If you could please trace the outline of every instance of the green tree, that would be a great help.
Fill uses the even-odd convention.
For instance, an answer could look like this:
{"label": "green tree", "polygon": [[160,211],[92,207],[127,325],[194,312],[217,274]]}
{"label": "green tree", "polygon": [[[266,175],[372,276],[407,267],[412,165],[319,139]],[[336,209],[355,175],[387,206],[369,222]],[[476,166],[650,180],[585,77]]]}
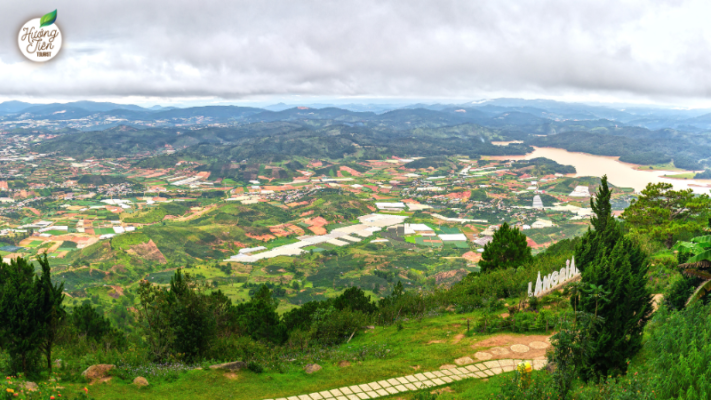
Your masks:
{"label": "green tree", "polygon": [[52,367],[52,351],[60,328],[66,316],[66,312],[62,304],[65,297],[64,292],[64,283],[54,284],[51,280],[51,269],[46,254],[42,257],[37,257],[42,270],[38,283],[43,329],[43,339],[40,346],[45,355],[48,369],[51,373]]}
{"label": "green tree", "polygon": [[286,340],[286,327],[280,320],[279,314],[276,311],[279,301],[273,298],[271,290],[266,285],[262,285],[249,302],[239,304],[236,308],[236,312],[239,324],[243,331],[249,335],[255,340],[263,340],[281,344]]}
{"label": "green tree", "polygon": [[483,254],[479,266],[482,271],[492,270],[496,268],[502,268],[517,267],[532,260],[531,249],[528,245],[526,237],[518,228],[512,228],[505,222],[494,234],[492,241],[485,245]]}
{"label": "green tree", "polygon": [[343,310],[347,308],[353,311],[359,311],[368,314],[373,313],[378,310],[376,304],[372,302],[370,296],[366,296],[362,289],[358,287],[352,287],[347,289],[340,295],[335,298],[333,306],[338,310]]}
{"label": "green tree", "polygon": [[2,342],[4,347],[10,355],[12,372],[31,372],[36,368],[40,347],[44,339],[43,299],[39,287],[39,279],[35,273],[33,264],[24,258],[17,258],[9,264],[0,261],[0,326],[3,330]]}
{"label": "green tree", "polygon": [[679,259],[685,261],[678,266],[682,274],[689,279],[680,282],[679,285],[682,291],[683,287],[694,283],[696,287],[692,291],[685,304],[688,304],[705,296],[711,289],[711,235],[707,235],[694,238],[689,242],[678,242],[675,246],[679,252]]}
{"label": "green tree", "polygon": [[217,327],[210,298],[202,293],[200,287],[193,282],[189,274],[183,274],[179,268],[170,281],[170,290],[167,294],[169,309],[169,318],[174,334],[173,350],[178,353],[183,354],[187,360],[193,362],[200,359],[207,354],[216,336]]}
{"label": "green tree", "polygon": [[662,242],[667,248],[671,248],[677,236],[681,233],[694,232],[699,232],[705,227],[711,214],[711,199],[707,194],[697,195],[690,189],[675,191],[671,183],[660,183],[654,184],[650,183],[642,192],[640,197],[632,202],[621,216],[629,223],[634,232],[648,236],[654,240]]}
{"label": "green tree", "polygon": [[586,359],[584,378],[626,372],[627,362],[641,349],[642,333],[652,311],[651,294],[646,286],[648,266],[646,256],[637,244],[624,236],[621,227],[611,214],[610,193],[605,175],[595,198],[590,201],[595,215],[591,220],[594,230],[589,229],[576,248],[576,259],[582,274],[583,293],[589,294],[581,296],[578,309],[586,313],[599,316],[602,320],[596,327],[591,335],[591,350]]}
{"label": "green tree", "polygon": [[111,327],[110,322],[93,307],[90,304],[86,303],[73,309],[69,317],[69,321],[79,335],[94,340],[99,340],[111,331]]}

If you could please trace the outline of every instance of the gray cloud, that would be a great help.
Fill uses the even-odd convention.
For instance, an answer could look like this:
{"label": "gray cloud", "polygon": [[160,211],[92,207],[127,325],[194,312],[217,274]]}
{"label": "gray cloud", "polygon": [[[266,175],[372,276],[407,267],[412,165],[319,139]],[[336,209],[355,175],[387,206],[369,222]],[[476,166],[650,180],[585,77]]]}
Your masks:
{"label": "gray cloud", "polygon": [[[332,96],[481,98],[490,93],[589,94],[629,95],[654,98],[706,98],[711,92],[709,40],[711,33],[704,21],[688,22],[704,8],[703,3],[673,1],[651,5],[647,2],[541,0],[503,1],[420,0],[294,1],[193,1],[139,0],[105,1],[85,0],[14,2],[0,5],[0,96],[77,97],[115,96],[252,98],[262,96]],[[65,43],[61,56],[46,65],[33,65],[15,51],[18,28],[28,19],[39,16],[56,8]]]}

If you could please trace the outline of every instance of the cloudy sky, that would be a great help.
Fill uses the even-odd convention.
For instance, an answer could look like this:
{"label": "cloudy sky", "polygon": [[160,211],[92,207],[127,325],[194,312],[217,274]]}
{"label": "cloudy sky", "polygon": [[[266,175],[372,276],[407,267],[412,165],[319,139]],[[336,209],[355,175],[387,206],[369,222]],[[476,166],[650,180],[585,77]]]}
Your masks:
{"label": "cloudy sky", "polygon": [[[38,102],[86,99],[159,104],[232,102],[365,101],[408,99],[415,101],[461,101],[500,97],[548,98],[579,101],[658,103],[685,106],[711,106],[711,2],[703,1],[467,0],[398,1],[368,0],[227,0],[223,1],[165,0],[38,0],[30,2],[4,0],[0,6],[0,101],[12,99]],[[36,64],[24,59],[17,48],[18,29],[28,20],[56,9],[64,40],[63,52],[48,64]]]}

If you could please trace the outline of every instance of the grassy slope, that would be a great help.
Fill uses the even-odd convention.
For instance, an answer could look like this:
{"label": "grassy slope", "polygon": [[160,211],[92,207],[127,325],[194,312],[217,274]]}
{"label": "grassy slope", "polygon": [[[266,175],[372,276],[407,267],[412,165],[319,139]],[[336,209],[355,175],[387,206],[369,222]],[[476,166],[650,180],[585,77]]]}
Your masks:
{"label": "grassy slope", "polygon": [[[187,399],[198,398],[221,399],[259,399],[284,397],[332,389],[348,385],[359,384],[412,374],[416,371],[413,367],[418,366],[417,372],[437,370],[443,364],[452,363],[454,359],[477,352],[471,345],[492,335],[477,335],[462,338],[458,344],[453,344],[454,336],[466,332],[466,318],[476,318],[475,314],[460,314],[426,318],[420,321],[411,320],[405,323],[405,328],[399,332],[396,327],[378,328],[362,334],[341,347],[341,351],[353,350],[366,346],[384,345],[391,350],[385,358],[368,360],[359,362],[351,360],[353,366],[340,368],[332,363],[323,363],[321,371],[308,376],[299,365],[293,365],[284,373],[269,371],[259,375],[248,371],[239,372],[234,376],[217,371],[196,370],[184,374],[174,382],[157,384],[140,390],[127,382],[114,381],[108,384],[94,385],[90,390],[97,399]],[[472,380],[450,385],[457,392],[466,391],[469,398],[486,398],[497,390],[499,385],[494,382],[489,384],[479,380]],[[444,340],[445,343],[427,344],[433,340]],[[491,380],[498,381],[505,378],[498,377]]]}

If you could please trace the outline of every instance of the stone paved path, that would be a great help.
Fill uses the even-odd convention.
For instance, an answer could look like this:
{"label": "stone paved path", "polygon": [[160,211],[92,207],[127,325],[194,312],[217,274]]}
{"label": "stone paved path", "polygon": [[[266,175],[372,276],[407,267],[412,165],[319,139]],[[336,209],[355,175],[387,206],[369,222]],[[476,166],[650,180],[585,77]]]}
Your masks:
{"label": "stone paved path", "polygon": [[399,393],[446,385],[455,381],[466,379],[475,379],[486,378],[506,372],[514,371],[520,362],[529,361],[535,370],[542,369],[548,362],[544,359],[539,360],[523,359],[503,359],[483,362],[466,366],[435,371],[419,373],[411,375],[358,385],[343,387],[331,390],[276,399],[277,400],[365,400],[394,395]]}

